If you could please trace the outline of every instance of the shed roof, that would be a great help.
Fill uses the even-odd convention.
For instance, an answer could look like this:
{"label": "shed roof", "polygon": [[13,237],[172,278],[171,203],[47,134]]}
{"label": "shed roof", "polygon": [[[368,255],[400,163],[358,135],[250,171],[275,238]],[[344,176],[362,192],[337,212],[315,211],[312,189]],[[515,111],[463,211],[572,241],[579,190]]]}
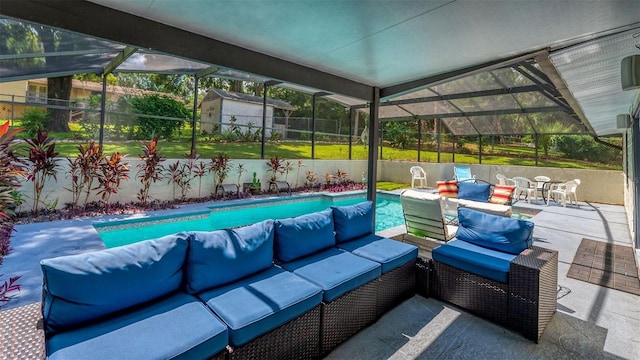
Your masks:
{"label": "shed roof", "polygon": [[[263,98],[258,96],[234,92],[225,91],[220,89],[214,89],[207,93],[200,103],[207,101],[220,98],[262,105],[263,103]],[[296,107],[284,101],[275,99],[267,98],[267,105],[276,108],[284,110],[296,110]]]}

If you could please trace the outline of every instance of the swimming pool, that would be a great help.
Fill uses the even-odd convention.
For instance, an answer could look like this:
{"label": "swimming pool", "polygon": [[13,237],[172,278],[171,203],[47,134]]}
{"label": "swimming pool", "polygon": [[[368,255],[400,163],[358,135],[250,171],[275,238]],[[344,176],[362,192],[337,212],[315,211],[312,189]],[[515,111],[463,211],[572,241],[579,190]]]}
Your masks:
{"label": "swimming pool", "polygon": [[[119,246],[172,234],[183,231],[209,231],[240,226],[254,223],[267,219],[278,219],[301,215],[323,210],[333,206],[339,206],[350,205],[363,201],[367,198],[364,193],[346,195],[332,194],[318,194],[297,196],[293,198],[258,199],[249,201],[216,204],[207,210],[178,215],[162,216],[151,219],[143,219],[125,220],[107,223],[94,223],[93,225],[107,248]],[[401,205],[397,195],[378,193],[376,197],[376,232],[404,224]]]}

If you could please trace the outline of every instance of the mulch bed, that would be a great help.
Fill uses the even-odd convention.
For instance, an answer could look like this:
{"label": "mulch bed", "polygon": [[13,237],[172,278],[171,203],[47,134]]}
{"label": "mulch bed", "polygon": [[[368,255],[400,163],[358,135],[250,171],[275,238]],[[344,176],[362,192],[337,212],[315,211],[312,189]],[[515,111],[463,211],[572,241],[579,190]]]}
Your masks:
{"label": "mulch bed", "polygon": [[630,246],[626,246],[609,243],[583,238],[576,252],[575,256],[568,272],[567,277],[622,291],[637,295],[640,295],[640,282],[633,248]]}

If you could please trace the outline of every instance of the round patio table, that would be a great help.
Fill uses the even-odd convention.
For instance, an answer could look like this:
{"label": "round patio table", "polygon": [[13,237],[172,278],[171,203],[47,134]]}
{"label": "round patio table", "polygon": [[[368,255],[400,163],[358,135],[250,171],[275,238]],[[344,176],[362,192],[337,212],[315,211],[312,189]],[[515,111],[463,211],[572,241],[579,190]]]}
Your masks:
{"label": "round patio table", "polygon": [[548,206],[551,199],[549,192],[552,185],[557,184],[561,184],[565,182],[566,181],[555,180],[551,180],[549,181],[545,181],[543,184],[542,188],[542,192],[543,202]]}

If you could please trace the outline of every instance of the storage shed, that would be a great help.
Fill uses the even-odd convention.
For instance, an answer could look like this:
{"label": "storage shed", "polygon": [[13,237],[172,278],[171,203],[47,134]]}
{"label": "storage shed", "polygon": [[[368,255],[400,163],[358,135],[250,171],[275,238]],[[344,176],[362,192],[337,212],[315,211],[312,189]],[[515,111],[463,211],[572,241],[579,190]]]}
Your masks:
{"label": "storage shed", "polygon": [[[219,131],[224,131],[230,127],[232,123],[230,119],[235,118],[234,124],[240,127],[242,131],[246,131],[248,126],[252,126],[254,129],[262,127],[263,103],[263,98],[258,96],[226,91],[218,89],[214,89],[207,94],[200,103],[201,113],[201,124],[200,131],[213,132],[215,128]],[[283,110],[286,117],[296,108],[292,105],[284,101],[268,98],[266,105],[266,115],[265,136],[271,136],[272,131],[277,131],[284,135],[284,130],[281,125],[274,126],[274,115],[275,109]]]}

